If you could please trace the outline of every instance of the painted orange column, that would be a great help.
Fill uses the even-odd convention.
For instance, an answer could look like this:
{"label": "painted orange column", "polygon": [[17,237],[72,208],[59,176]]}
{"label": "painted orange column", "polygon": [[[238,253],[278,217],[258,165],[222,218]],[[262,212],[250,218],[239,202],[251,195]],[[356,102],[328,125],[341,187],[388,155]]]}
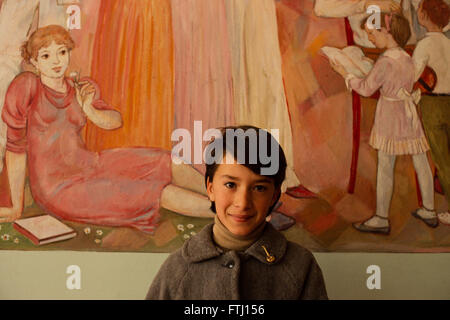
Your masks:
{"label": "painted orange column", "polygon": [[143,0],[133,1],[102,1],[100,8],[94,48],[91,77],[99,84],[102,99],[120,111],[123,119],[123,128],[111,131],[102,130],[89,123],[86,132],[87,147],[95,151],[109,148],[138,146],[153,147],[158,147],[170,150],[171,146],[170,136],[173,129],[173,120],[174,116],[173,107],[173,48],[170,0],[147,1]]}

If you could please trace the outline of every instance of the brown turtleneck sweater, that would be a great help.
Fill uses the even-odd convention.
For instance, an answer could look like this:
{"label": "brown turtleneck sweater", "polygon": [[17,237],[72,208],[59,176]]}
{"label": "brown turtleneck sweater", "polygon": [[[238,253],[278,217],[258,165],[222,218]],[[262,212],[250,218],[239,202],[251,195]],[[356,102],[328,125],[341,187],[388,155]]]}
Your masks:
{"label": "brown turtleneck sweater", "polygon": [[239,251],[244,251],[248,248],[262,236],[266,223],[265,221],[259,226],[249,234],[244,236],[238,236],[229,231],[221,222],[217,215],[215,217],[215,222],[213,228],[213,239],[216,245],[217,245],[222,249],[226,251],[230,250]]}

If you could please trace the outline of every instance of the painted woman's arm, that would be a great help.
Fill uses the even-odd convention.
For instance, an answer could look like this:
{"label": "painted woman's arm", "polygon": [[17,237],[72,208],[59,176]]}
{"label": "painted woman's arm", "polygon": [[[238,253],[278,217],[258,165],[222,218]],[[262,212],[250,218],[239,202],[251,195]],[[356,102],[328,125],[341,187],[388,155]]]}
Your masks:
{"label": "painted woman's arm", "polygon": [[15,153],[10,151],[6,151],[6,162],[10,188],[11,194],[11,199],[13,208],[20,212],[21,212],[23,208],[24,191],[25,183],[26,167],[27,153]]}
{"label": "painted woman's arm", "polygon": [[317,16],[322,17],[342,18],[361,13],[365,11],[366,0],[316,0],[315,2],[314,11]]}
{"label": "painted woman's arm", "polygon": [[76,84],[76,97],[80,106],[90,121],[91,121],[97,126],[103,129],[112,130],[122,127],[122,118],[120,112],[117,111],[100,99],[100,90],[97,84],[92,79],[86,79]]}
{"label": "painted woman's arm", "polygon": [[103,129],[109,130],[113,130],[122,127],[122,119],[121,115],[118,111],[112,110],[102,110],[96,109],[92,104],[83,106],[83,109],[89,120],[91,120],[94,124]]}
{"label": "painted woman's arm", "polygon": [[6,151],[6,163],[9,183],[10,189],[10,194],[12,205],[12,207],[6,208],[0,208],[0,222],[11,222],[17,219],[21,216],[23,210],[24,202],[24,191],[25,185],[26,167],[27,153],[17,153],[9,151]]}
{"label": "painted woman's arm", "polygon": [[5,98],[4,107],[2,111],[2,118],[7,126],[6,157],[6,164],[12,203],[12,207],[8,208],[0,208],[0,222],[11,222],[20,217],[23,209],[25,179],[26,173],[27,151],[27,119],[31,103],[34,98],[36,91],[38,79],[33,73],[25,72],[16,77],[9,86]]}
{"label": "painted woman's arm", "polygon": [[314,11],[316,15],[320,17],[341,18],[347,17],[358,14],[366,13],[368,7],[374,5],[379,7],[382,12],[388,12],[399,11],[401,7],[400,7],[399,3],[393,0],[316,0],[315,2]]}

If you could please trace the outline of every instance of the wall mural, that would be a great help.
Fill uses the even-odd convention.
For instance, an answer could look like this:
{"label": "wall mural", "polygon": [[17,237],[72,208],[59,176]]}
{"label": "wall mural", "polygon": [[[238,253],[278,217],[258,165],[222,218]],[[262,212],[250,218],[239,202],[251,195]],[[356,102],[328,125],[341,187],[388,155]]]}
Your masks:
{"label": "wall mural", "polygon": [[[93,251],[172,252],[214,219],[204,185],[204,165],[198,161],[172,161],[171,153],[180,142],[175,132],[191,133],[183,159],[206,146],[205,132],[211,128],[246,124],[279,131],[278,139],[287,156],[288,168],[281,199],[268,220],[291,240],[317,252],[450,252],[449,176],[449,45],[448,18],[427,11],[430,5],[417,0],[138,0],[127,1],[112,0],[0,0],[0,169],[0,250],[70,250]],[[423,0],[433,6],[448,5],[440,0]]]}

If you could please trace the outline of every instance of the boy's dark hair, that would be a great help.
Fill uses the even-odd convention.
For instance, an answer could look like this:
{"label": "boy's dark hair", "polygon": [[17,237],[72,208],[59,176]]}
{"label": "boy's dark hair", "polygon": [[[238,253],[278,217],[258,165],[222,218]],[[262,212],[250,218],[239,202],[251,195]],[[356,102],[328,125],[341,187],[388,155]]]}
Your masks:
{"label": "boy's dark hair", "polygon": [[[287,164],[285,155],[281,147],[275,138],[270,133],[263,129],[247,125],[241,126],[231,126],[220,128],[221,136],[213,141],[215,146],[221,146],[223,151],[221,161],[226,152],[233,156],[237,163],[243,165],[258,175],[263,175],[272,179],[276,190],[281,190],[281,186],[285,178]],[[206,187],[208,180],[212,183],[214,175],[220,164],[215,161],[210,160],[215,157],[215,151],[212,141],[206,148],[206,162],[205,185]],[[263,163],[260,158],[260,147],[265,145],[265,150],[262,152],[267,155],[272,161],[278,161],[277,166],[278,170],[272,175],[262,174],[264,168],[270,168],[273,163]],[[272,151],[276,147],[278,155],[277,159],[272,159]],[[226,133],[231,130],[240,134],[233,135],[231,141],[229,136]],[[216,213],[215,203],[211,201],[211,210]],[[244,161],[240,161],[239,156],[242,151],[245,157]],[[270,214],[279,198],[269,210],[268,214]],[[251,155],[249,151],[256,152],[256,155]],[[250,140],[250,135],[252,135],[255,140]],[[239,147],[244,148],[244,150],[239,149]],[[251,161],[252,158],[257,161]]]}
{"label": "boy's dark hair", "polygon": [[443,0],[423,0],[421,6],[424,12],[433,23],[440,28],[444,28],[449,22],[450,14],[450,6]]}
{"label": "boy's dark hair", "polygon": [[[405,47],[409,40],[411,36],[411,31],[410,27],[409,22],[402,14],[394,14],[380,13],[381,16],[380,21],[381,24],[380,27],[387,28],[386,23],[386,16],[390,15],[392,16],[390,24],[390,30],[389,32],[400,47]],[[370,16],[364,19],[361,24],[361,28],[364,29],[367,22]]]}

